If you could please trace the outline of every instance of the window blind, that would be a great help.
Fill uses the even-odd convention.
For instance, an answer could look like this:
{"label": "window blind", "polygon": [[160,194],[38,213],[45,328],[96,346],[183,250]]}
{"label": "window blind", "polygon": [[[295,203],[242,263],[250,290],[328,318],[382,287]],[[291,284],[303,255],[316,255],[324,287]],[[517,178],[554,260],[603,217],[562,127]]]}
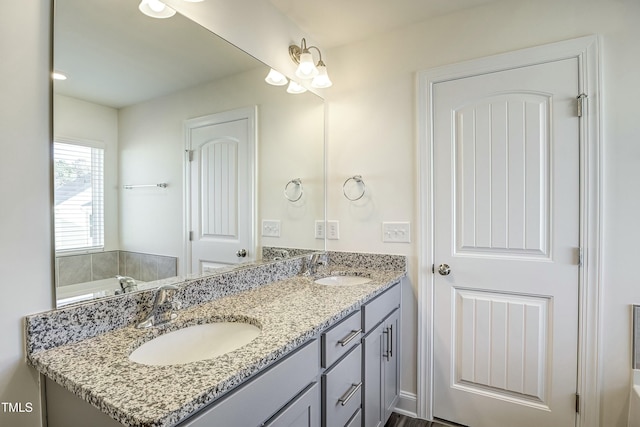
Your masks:
{"label": "window blind", "polygon": [[79,250],[98,248],[102,248],[104,244],[104,149],[77,144],[54,142],[54,156],[55,245],[56,251]]}

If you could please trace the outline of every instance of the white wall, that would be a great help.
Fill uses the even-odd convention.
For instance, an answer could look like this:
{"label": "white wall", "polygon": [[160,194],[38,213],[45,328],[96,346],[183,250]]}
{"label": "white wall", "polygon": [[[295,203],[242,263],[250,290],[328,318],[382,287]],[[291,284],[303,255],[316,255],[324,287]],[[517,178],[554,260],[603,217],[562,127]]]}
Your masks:
{"label": "white wall", "polygon": [[[3,201],[0,210],[0,271],[3,295],[0,299],[0,326],[2,330],[2,344],[0,348],[0,402],[21,403],[24,410],[30,402],[33,406],[32,412],[10,413],[0,405],[0,425],[15,427],[34,427],[42,425],[39,396],[39,376],[24,362],[23,319],[25,315],[54,307],[53,284],[53,256],[50,178],[50,124],[49,71],[50,67],[49,44],[51,2],[47,0],[33,0],[24,2],[4,2],[0,20],[0,51],[3,57],[0,72],[0,196]],[[260,21],[263,31],[269,30],[270,38],[262,33],[251,39],[250,44],[253,51],[274,52],[274,40],[280,50],[280,40],[289,40],[291,32],[298,34],[291,25],[273,11],[264,14],[264,8],[258,8],[253,11],[262,14]],[[217,17],[224,27],[237,34],[250,34],[255,22],[245,20],[235,9],[239,4],[249,8],[251,3],[222,0],[230,5],[219,10]],[[270,62],[268,53],[264,59]]]}
{"label": "white wall", "polygon": [[[381,242],[381,221],[410,220],[416,229],[417,192],[418,172],[416,168],[416,72],[437,66],[591,34],[601,35],[604,112],[603,124],[605,216],[604,224],[603,331],[603,371],[601,427],[626,427],[630,365],[630,303],[640,303],[640,290],[633,269],[637,262],[636,240],[640,240],[640,229],[637,218],[640,207],[640,182],[639,105],[640,85],[637,81],[640,71],[640,3],[634,0],[511,0],[497,2],[423,22],[329,51],[331,75],[334,85],[326,94],[329,108],[328,189],[328,218],[341,220],[341,240],[327,242],[330,250],[354,250],[406,254],[411,260],[410,276],[405,288],[403,322],[404,334],[402,390],[409,393],[416,393],[415,300],[417,277],[417,238],[414,232],[412,244],[386,244]],[[341,195],[342,180],[355,173],[361,173],[370,191],[369,199],[360,206],[349,202]]]}
{"label": "white wall", "polygon": [[2,337],[0,348],[0,402],[20,403],[24,409],[30,402],[33,406],[33,412],[11,413],[0,405],[0,425],[16,427],[40,425],[39,379],[37,373],[24,363],[23,320],[25,315],[47,309],[53,306],[52,284],[53,270],[50,205],[49,118],[49,48],[48,44],[49,22],[49,1],[4,2],[0,16],[0,51],[3,55],[0,70],[0,223],[0,272],[2,297],[0,301],[0,325]]}
{"label": "white wall", "polygon": [[105,228],[104,245],[106,251],[119,250],[118,231],[118,213],[117,209],[118,181],[117,155],[118,151],[118,113],[116,109],[69,97],[55,94],[53,99],[54,123],[54,138],[72,139],[71,140],[100,142],[104,148],[104,188]]}

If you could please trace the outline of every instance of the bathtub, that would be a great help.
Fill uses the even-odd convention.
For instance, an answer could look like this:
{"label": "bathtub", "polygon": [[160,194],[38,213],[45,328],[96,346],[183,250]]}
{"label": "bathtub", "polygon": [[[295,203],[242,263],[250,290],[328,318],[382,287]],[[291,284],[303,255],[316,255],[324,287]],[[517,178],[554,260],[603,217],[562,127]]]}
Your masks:
{"label": "bathtub", "polygon": [[[94,299],[102,297],[115,295],[116,290],[120,290],[120,285],[119,280],[114,277],[106,279],[99,280],[58,287],[56,289],[57,308],[70,304]],[[156,286],[149,283],[136,281],[138,291]]]}
{"label": "bathtub", "polygon": [[633,369],[633,381],[631,387],[629,406],[629,414],[628,427],[640,427],[640,369]]}

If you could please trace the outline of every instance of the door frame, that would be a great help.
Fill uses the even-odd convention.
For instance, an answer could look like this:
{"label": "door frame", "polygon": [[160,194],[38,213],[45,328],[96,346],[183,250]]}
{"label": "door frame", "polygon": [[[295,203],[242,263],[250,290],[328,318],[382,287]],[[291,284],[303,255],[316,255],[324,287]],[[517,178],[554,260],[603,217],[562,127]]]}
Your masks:
{"label": "door frame", "polygon": [[433,161],[433,86],[441,82],[576,57],[579,65],[579,89],[576,96],[583,93],[588,96],[579,127],[580,145],[580,246],[582,250],[582,262],[579,268],[579,312],[577,392],[580,396],[576,427],[597,427],[599,422],[602,367],[600,361],[601,312],[602,232],[601,222],[602,214],[602,164],[600,110],[601,106],[599,44],[597,36],[593,35],[515,51],[421,71],[417,74],[418,96],[417,104],[419,182],[418,189],[418,301],[417,376],[417,416],[424,419],[433,419],[434,279],[432,268],[434,264]]}
{"label": "door frame", "polygon": [[184,269],[185,275],[191,270],[191,259],[192,253],[190,241],[190,233],[192,229],[191,216],[191,155],[191,136],[192,130],[200,127],[223,123],[231,121],[248,119],[248,144],[247,151],[251,156],[248,167],[250,175],[249,186],[252,196],[250,205],[251,227],[249,231],[251,243],[249,249],[252,256],[256,256],[257,246],[256,238],[257,222],[257,160],[258,156],[257,145],[258,138],[257,119],[258,115],[257,106],[252,106],[210,114],[203,116],[184,120],[183,124],[184,136],[184,195],[183,199],[184,237],[183,241]]}

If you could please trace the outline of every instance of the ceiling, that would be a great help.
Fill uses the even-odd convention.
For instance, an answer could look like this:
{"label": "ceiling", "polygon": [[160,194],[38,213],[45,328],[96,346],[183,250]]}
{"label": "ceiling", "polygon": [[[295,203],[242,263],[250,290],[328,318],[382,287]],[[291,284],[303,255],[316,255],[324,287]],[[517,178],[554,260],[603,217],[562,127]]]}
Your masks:
{"label": "ceiling", "polygon": [[168,19],[155,19],[147,17],[138,11],[138,0],[56,0],[54,23],[54,69],[68,75],[68,80],[54,82],[54,89],[56,93],[115,108],[120,108],[255,68],[265,66],[257,60],[196,23],[178,14]]}
{"label": "ceiling", "polygon": [[361,40],[374,35],[439,16],[489,3],[496,0],[269,0],[272,4],[288,17],[317,43],[324,48],[333,47]]}
{"label": "ceiling", "polygon": [[[115,108],[123,107],[265,65],[198,25],[178,14],[169,19],[151,19],[138,12],[138,0],[56,0],[54,28],[54,69],[68,75],[68,80],[54,83],[54,92]],[[434,17],[478,6],[495,0],[261,0],[270,2],[324,49],[349,43]]]}

